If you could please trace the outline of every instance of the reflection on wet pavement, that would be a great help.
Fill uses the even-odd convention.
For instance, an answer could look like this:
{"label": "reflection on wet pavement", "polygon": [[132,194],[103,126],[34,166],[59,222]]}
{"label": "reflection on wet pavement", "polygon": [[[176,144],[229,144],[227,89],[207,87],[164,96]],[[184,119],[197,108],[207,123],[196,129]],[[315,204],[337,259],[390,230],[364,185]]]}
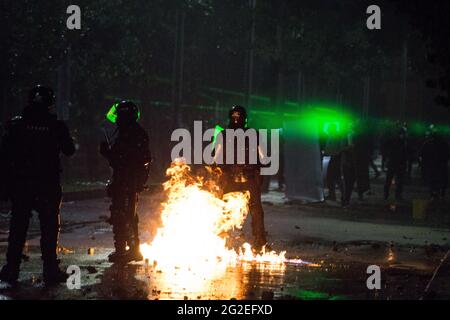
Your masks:
{"label": "reflection on wet pavement", "polygon": [[[69,290],[63,285],[56,288],[47,289],[43,287],[41,279],[41,261],[38,247],[30,246],[28,251],[29,261],[24,261],[19,286],[13,289],[0,285],[0,299],[157,299],[288,299],[419,299],[431,275],[432,269],[408,263],[402,258],[393,264],[388,262],[392,250],[389,246],[372,250],[372,260],[378,255],[387,262],[382,266],[382,290],[369,291],[366,286],[368,261],[358,261],[355,255],[359,252],[353,249],[353,256],[348,256],[348,251],[343,251],[344,259],[335,253],[324,260],[310,259],[320,265],[239,263],[234,266],[217,265],[214,269],[210,265],[194,270],[178,268],[160,270],[159,266],[142,262],[124,266],[114,265],[107,262],[107,256],[112,250],[108,248],[96,247],[94,255],[89,255],[87,248],[78,248],[61,254],[65,267],[74,264],[80,266],[82,274],[82,286],[80,290]],[[397,254],[404,257],[406,253],[397,249]],[[436,282],[444,285],[448,277]]]}
{"label": "reflection on wet pavement", "polygon": [[231,299],[260,298],[264,295],[274,299],[274,293],[284,286],[285,270],[290,266],[248,263],[243,263],[235,266],[219,266],[215,269],[191,270],[183,268],[174,268],[170,270],[159,270],[156,266],[144,264],[131,264],[124,267],[113,265],[106,269],[98,284],[94,284],[95,290],[101,292],[103,296],[113,298],[125,298],[122,294],[117,294],[117,287],[134,288],[148,299]]}
{"label": "reflection on wet pavement", "polygon": [[201,270],[195,271],[186,269],[158,270],[157,266],[138,263],[121,266],[108,263],[106,257],[110,250],[98,248],[94,256],[78,253],[65,255],[65,265],[75,263],[79,264],[82,272],[82,286],[80,290],[68,290],[64,285],[49,289],[44,288],[40,279],[40,260],[38,254],[30,253],[30,262],[25,263],[26,267],[22,273],[19,286],[13,289],[0,286],[0,299],[147,299],[151,300],[162,299],[300,299],[306,300],[311,299],[418,299],[429,278],[429,273],[411,269],[401,268],[394,266],[383,269],[383,290],[369,291],[366,286],[366,272],[367,264],[353,262],[349,264],[336,262],[322,262],[320,266],[296,265],[289,264],[280,265],[245,263],[209,271]]}
{"label": "reflection on wet pavement", "polygon": [[[315,246],[308,250],[307,245],[301,248],[302,254],[315,264],[275,264],[241,263],[231,266],[218,264],[213,269],[210,264],[200,265],[197,269],[169,268],[142,262],[121,266],[107,262],[107,257],[112,249],[107,247],[95,247],[95,251],[90,255],[87,247],[66,248],[60,252],[64,266],[77,265],[81,270],[81,282],[82,286],[80,290],[70,290],[64,285],[49,289],[43,287],[41,279],[42,262],[40,258],[39,247],[31,245],[27,248],[27,260],[23,261],[19,286],[12,289],[0,283],[0,299],[147,299],[151,300],[182,299],[300,299],[304,300],[331,299],[418,299],[423,296],[424,290],[432,275],[436,263],[442,255],[441,250],[429,250],[430,260],[418,259],[422,251],[388,245],[367,244],[339,246],[336,251],[326,247],[322,248]],[[449,265],[445,264],[435,281],[429,297],[448,298],[449,272]],[[366,284],[367,276],[367,267],[372,264],[379,264],[382,270],[382,290],[368,290]],[[5,254],[0,249],[0,255]]]}
{"label": "reflection on wet pavement", "polygon": [[[230,266],[208,273],[199,273],[181,269],[170,271],[156,272],[149,267],[144,267],[142,270],[147,278],[150,286],[156,288],[152,290],[153,298],[164,299],[243,299],[248,297],[249,288],[257,287],[261,291],[273,291],[282,286],[285,269],[284,265],[259,265],[247,263],[243,263],[236,266]],[[156,296],[154,293],[156,289]]]}

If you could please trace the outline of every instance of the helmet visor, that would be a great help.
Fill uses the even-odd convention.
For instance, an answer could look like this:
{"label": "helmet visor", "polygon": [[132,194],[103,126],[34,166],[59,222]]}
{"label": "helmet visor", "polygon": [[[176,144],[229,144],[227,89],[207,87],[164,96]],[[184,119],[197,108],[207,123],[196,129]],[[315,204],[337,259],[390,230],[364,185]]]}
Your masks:
{"label": "helmet visor", "polygon": [[[115,103],[114,103],[109,110],[106,115],[106,119],[115,124],[117,121],[118,114],[117,109],[119,102]],[[135,121],[139,121],[140,119],[140,111],[139,109],[137,115],[137,120]]]}

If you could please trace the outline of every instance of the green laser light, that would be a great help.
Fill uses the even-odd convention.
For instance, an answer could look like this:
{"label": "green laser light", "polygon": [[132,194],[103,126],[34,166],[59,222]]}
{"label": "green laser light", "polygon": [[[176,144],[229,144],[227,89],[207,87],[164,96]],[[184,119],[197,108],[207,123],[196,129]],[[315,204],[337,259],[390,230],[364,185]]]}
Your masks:
{"label": "green laser light", "polygon": [[[119,102],[115,103],[114,103],[109,110],[106,115],[106,119],[115,124],[117,120],[117,108],[119,104]],[[137,121],[139,121],[141,115],[140,110],[138,110],[137,119]]]}

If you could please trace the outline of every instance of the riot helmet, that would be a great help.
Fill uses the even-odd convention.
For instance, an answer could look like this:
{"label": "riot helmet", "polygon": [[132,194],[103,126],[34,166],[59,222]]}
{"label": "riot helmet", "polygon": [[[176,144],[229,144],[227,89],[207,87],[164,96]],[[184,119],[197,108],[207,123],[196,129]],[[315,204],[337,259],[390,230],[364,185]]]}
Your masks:
{"label": "riot helmet", "polygon": [[53,90],[49,87],[41,85],[37,85],[32,89],[30,90],[28,98],[28,106],[31,108],[38,109],[42,111],[48,111],[55,103],[55,96]]}
{"label": "riot helmet", "polygon": [[139,110],[136,104],[131,101],[127,100],[123,100],[113,106],[113,114],[116,124],[120,127],[124,126],[128,126],[137,122],[140,115]]}
{"label": "riot helmet", "polygon": [[243,128],[241,129],[246,128],[247,124],[247,113],[244,107],[238,105],[234,105],[231,109],[229,113],[229,127],[234,129]]}

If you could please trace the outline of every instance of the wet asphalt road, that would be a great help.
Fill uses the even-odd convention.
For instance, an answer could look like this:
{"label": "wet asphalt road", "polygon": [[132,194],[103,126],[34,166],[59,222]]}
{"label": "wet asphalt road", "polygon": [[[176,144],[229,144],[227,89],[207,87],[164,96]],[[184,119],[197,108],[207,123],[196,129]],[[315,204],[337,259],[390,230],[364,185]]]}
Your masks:
{"label": "wet asphalt road", "polygon": [[[443,263],[428,291],[424,291],[437,266],[449,247],[450,229],[446,225],[401,223],[394,221],[387,223],[371,222],[364,218],[354,219],[354,211],[346,212],[332,206],[324,207],[293,205],[283,200],[281,194],[274,192],[264,196],[267,228],[272,248],[278,251],[287,250],[287,257],[299,257],[316,265],[261,265],[244,263],[236,266],[206,272],[178,269],[160,271],[144,262],[121,266],[109,264],[106,257],[112,250],[112,228],[104,221],[108,215],[108,199],[100,199],[64,203],[62,217],[63,221],[60,256],[64,266],[77,265],[81,270],[81,289],[69,290],[64,284],[54,288],[44,288],[41,279],[41,264],[38,243],[37,221],[32,222],[19,284],[15,289],[0,282],[0,299],[384,299],[448,299],[450,295],[450,260]],[[163,195],[155,194],[142,197],[139,210],[141,219],[140,228],[143,241],[150,241],[159,222],[157,211]],[[380,265],[382,285],[381,290],[369,290],[366,285],[368,265]],[[0,263],[4,262],[6,230],[3,223],[0,235]],[[248,237],[249,231],[246,224],[243,237]],[[88,254],[88,248],[93,248],[94,253]]]}

